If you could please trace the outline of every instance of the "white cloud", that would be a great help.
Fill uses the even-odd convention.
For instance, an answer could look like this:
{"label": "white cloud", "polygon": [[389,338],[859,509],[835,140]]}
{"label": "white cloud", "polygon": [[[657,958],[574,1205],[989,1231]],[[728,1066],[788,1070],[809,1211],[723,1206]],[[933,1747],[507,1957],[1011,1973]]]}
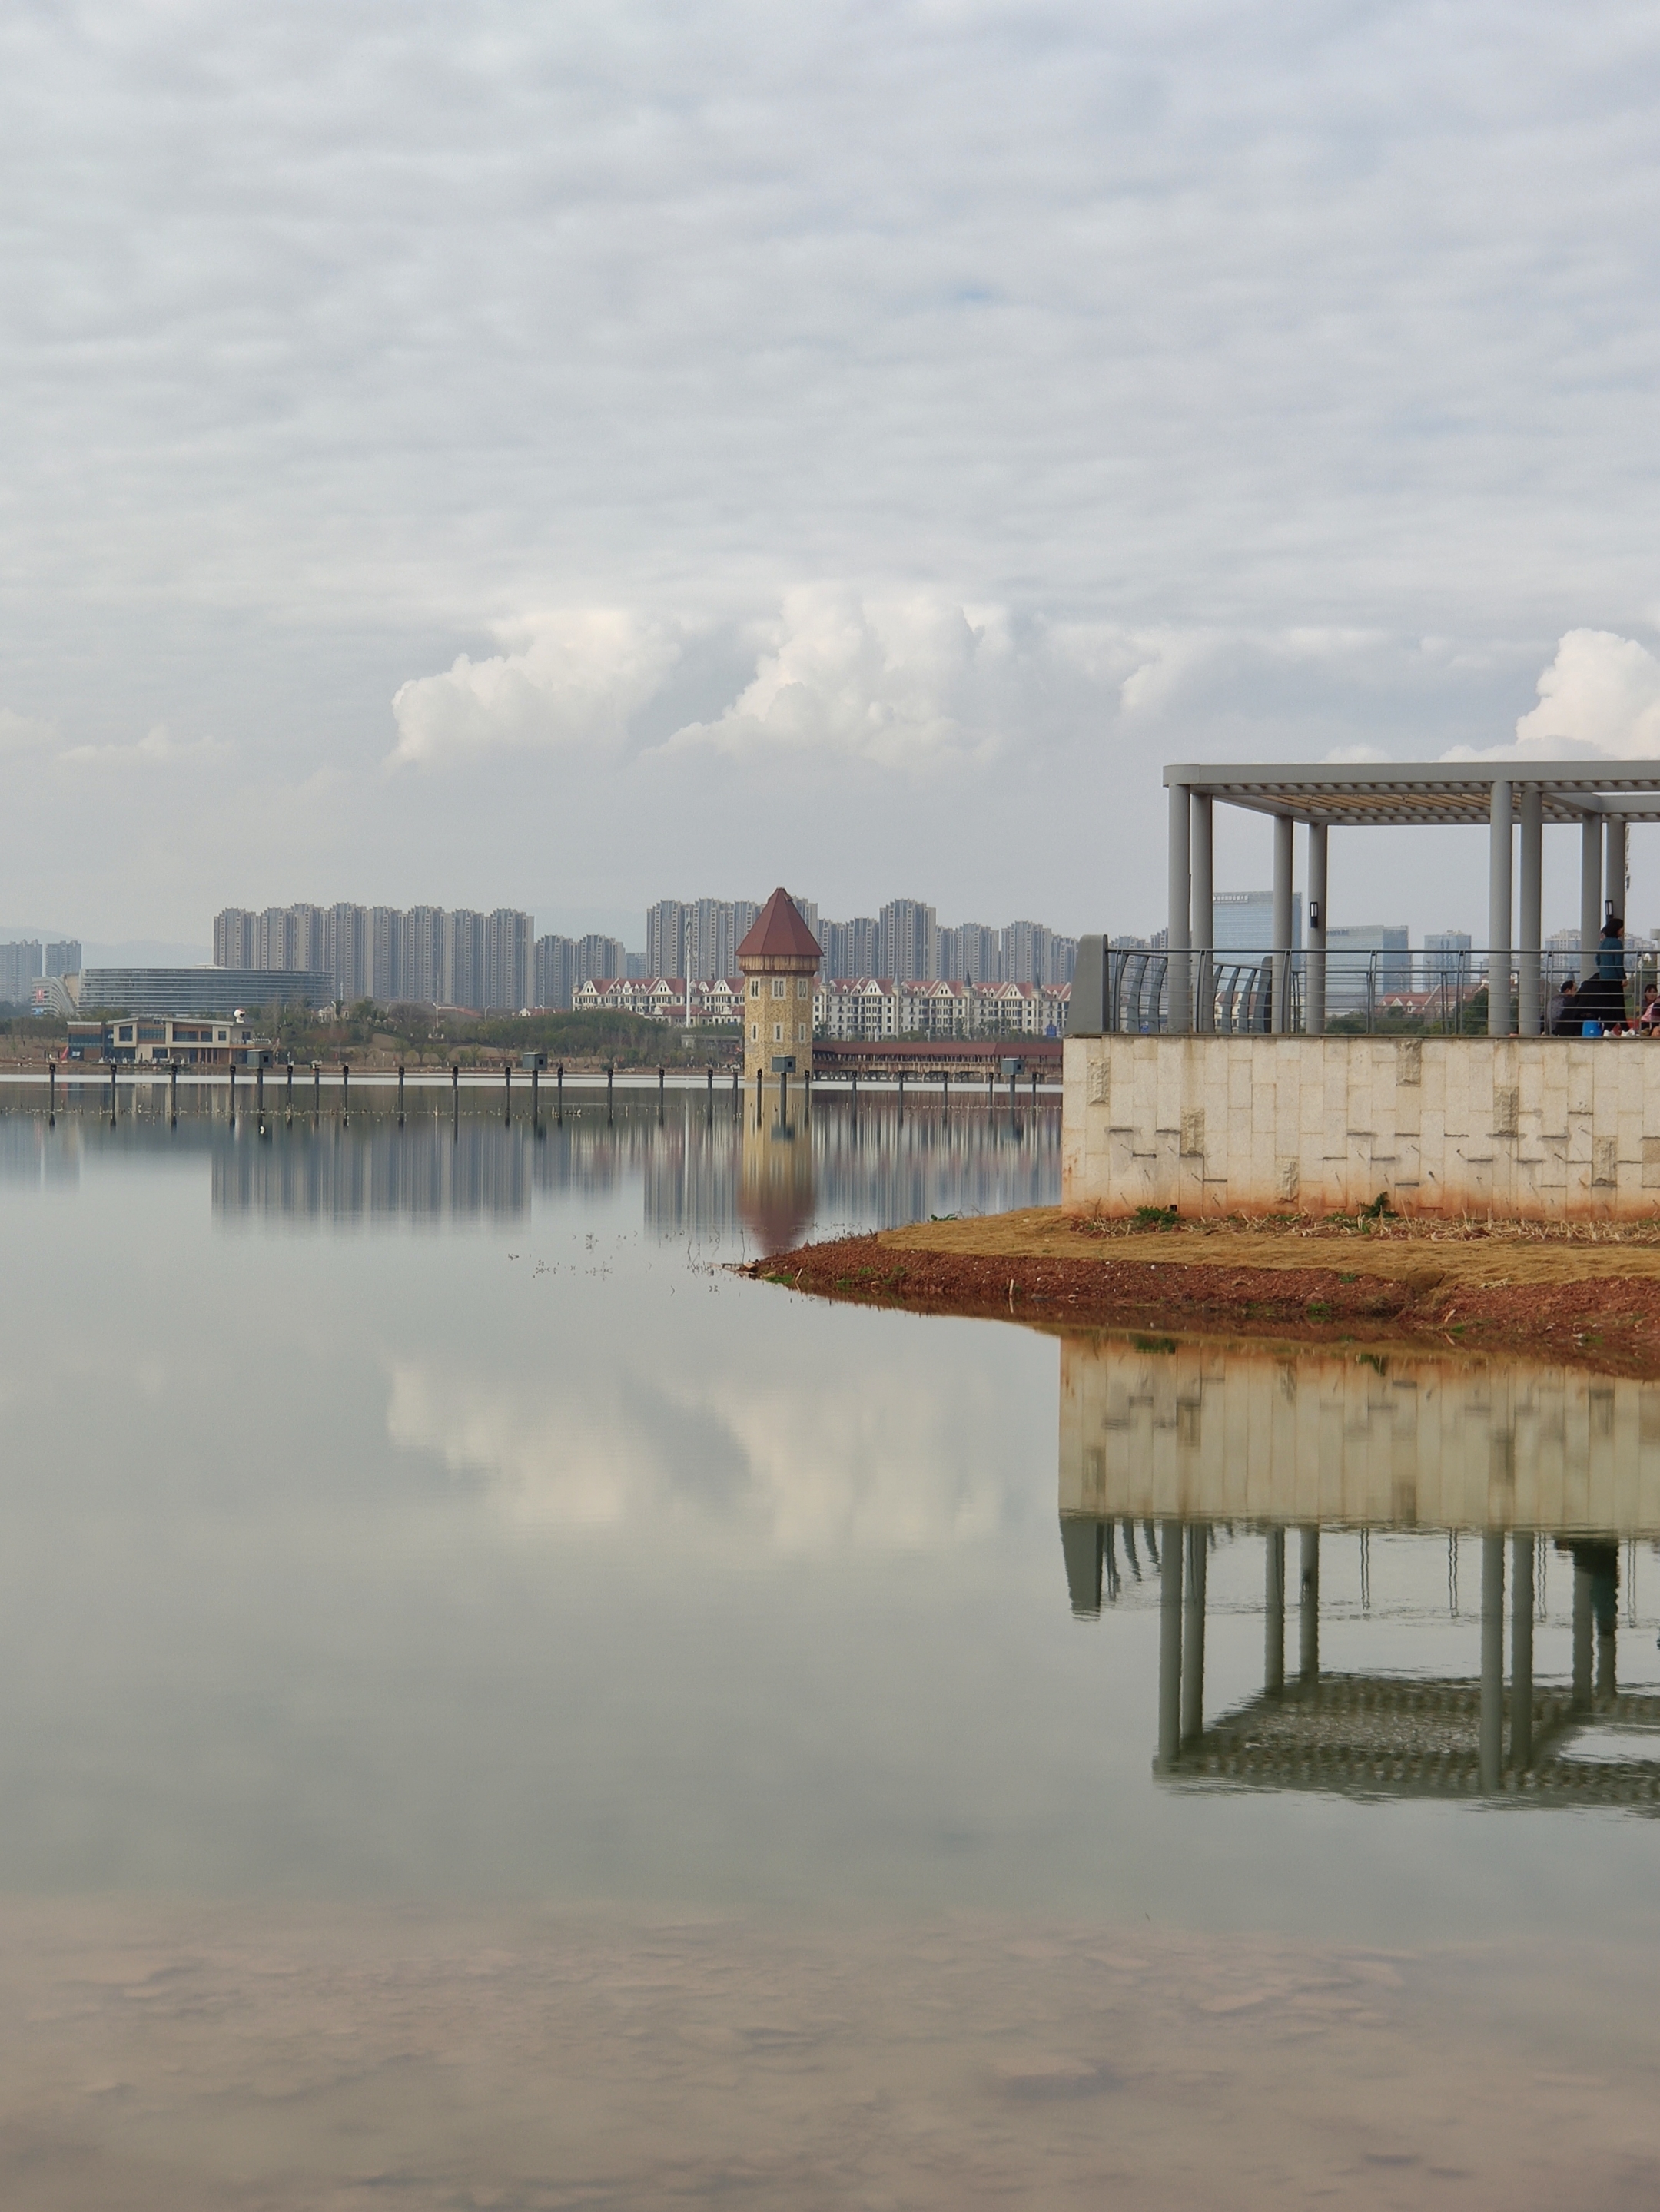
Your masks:
{"label": "white cloud", "polygon": [[674,627],[617,609],[569,609],[515,623],[511,629],[527,639],[521,647],[477,661],[460,654],[447,672],[406,681],[393,696],[392,710],[399,734],[392,763],[429,764],[503,747],[610,749],[627,738],[630,719],[658,693],[679,657],[682,644]]}
{"label": "white cloud", "polygon": [[1614,632],[1581,628],[1561,636],[1554,658],[1536,680],[1539,704],[1517,720],[1515,743],[1481,749],[1462,746],[1442,756],[1450,761],[1572,757],[1577,750],[1616,760],[1660,757],[1660,662],[1642,643]]}
{"label": "white cloud", "polygon": [[184,764],[200,765],[233,750],[227,742],[211,735],[194,739],[182,739],[174,736],[165,724],[156,723],[137,742],[70,746],[60,757],[67,763],[108,768],[144,769]]}
{"label": "white cloud", "polygon": [[1021,687],[1006,617],[1000,608],[967,609],[958,601],[931,592],[885,599],[830,586],[799,589],[787,596],[751,680],[722,716],[684,726],[670,741],[671,747],[708,746],[735,756],[778,748],[862,760],[891,769],[915,769],[993,756],[1018,729],[1011,720]]}
{"label": "white cloud", "polygon": [[47,750],[52,746],[57,735],[54,726],[48,721],[20,714],[9,709],[0,708],[0,752],[18,755]]}

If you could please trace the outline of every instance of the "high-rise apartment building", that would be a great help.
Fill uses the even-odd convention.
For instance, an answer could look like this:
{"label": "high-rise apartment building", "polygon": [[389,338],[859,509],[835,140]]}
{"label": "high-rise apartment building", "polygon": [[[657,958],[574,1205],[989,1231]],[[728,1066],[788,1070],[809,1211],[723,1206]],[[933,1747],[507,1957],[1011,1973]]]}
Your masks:
{"label": "high-rise apartment building", "polygon": [[642,972],[646,975],[678,978],[690,974],[694,981],[710,981],[736,974],[736,946],[753,925],[760,909],[754,901],[702,897],[690,902],[666,898],[650,908],[646,917],[646,948]]}
{"label": "high-rise apartment building", "polygon": [[76,939],[48,943],[45,948],[44,975],[47,979],[78,974],[82,967],[82,950],[81,943]]}
{"label": "high-rise apartment building", "polygon": [[499,908],[492,912],[486,925],[484,968],[484,1006],[491,1011],[518,1012],[529,1006],[532,988],[532,925],[530,915],[516,909]]}
{"label": "high-rise apartment building", "polygon": [[898,980],[933,980],[938,975],[938,931],[935,908],[910,899],[897,899],[884,905],[879,918],[876,974]]}
{"label": "high-rise apartment building", "polygon": [[938,931],[939,976],[941,980],[981,984],[993,983],[1003,980],[1000,932],[983,925],[967,923]]}
{"label": "high-rise apartment building", "polygon": [[590,933],[577,941],[575,983],[577,989],[588,981],[616,979],[626,975],[628,957],[622,941],[602,934]]}
{"label": "high-rise apartment building", "polygon": [[400,910],[382,905],[369,908],[369,946],[368,996],[385,1006],[404,999],[403,960],[404,915]]}
{"label": "high-rise apartment building", "polygon": [[400,991],[404,1000],[415,1004],[437,1004],[442,988],[445,915],[443,909],[430,906],[416,906],[404,912],[401,923]]}
{"label": "high-rise apartment building", "polygon": [[485,1004],[485,915],[475,909],[451,909],[445,921],[441,1004],[480,1011]]}
{"label": "high-rise apartment building", "polygon": [[839,980],[873,977],[877,972],[877,943],[879,926],[875,917],[864,916],[842,923],[826,921],[814,930],[824,950],[823,973],[826,977]]}
{"label": "high-rise apartment building", "polygon": [[578,949],[575,941],[562,935],[549,934],[534,940],[531,1005],[540,1011],[569,1012],[578,982],[576,967]]}
{"label": "high-rise apartment building", "polygon": [[42,947],[40,940],[20,940],[0,945],[0,1003],[16,1005],[27,1004],[42,975]]}

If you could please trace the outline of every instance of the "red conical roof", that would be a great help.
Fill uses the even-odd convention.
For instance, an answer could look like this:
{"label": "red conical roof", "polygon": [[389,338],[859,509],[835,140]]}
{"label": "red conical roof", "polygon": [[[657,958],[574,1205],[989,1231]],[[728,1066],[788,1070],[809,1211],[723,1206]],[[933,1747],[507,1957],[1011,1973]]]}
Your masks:
{"label": "red conical roof", "polygon": [[736,950],[739,961],[781,958],[818,961],[823,956],[820,947],[787,892],[781,886],[775,890],[762,909],[757,920]]}

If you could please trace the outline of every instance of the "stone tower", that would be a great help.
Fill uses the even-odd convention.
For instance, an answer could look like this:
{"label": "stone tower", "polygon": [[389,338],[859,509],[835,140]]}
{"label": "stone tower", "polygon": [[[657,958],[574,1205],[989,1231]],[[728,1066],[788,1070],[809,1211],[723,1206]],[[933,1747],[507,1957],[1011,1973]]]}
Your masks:
{"label": "stone tower", "polygon": [[768,899],[757,921],[737,948],[737,961],[745,981],[744,1007],[744,1071],[745,1082],[752,1082],[757,1071],[769,1078],[786,1067],[791,1075],[802,1076],[812,1069],[814,985],[822,951],[788,894],[781,887]]}

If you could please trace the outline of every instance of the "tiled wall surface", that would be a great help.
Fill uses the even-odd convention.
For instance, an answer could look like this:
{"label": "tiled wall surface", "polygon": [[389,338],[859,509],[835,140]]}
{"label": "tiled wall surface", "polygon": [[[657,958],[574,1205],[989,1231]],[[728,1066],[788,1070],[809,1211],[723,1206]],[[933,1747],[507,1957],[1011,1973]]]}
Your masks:
{"label": "tiled wall surface", "polygon": [[1183,1213],[1351,1211],[1386,1192],[1395,1211],[1537,1218],[1609,1218],[1660,1213],[1660,1043],[1632,1040],[1183,1037],[1121,1036],[1067,1040],[1061,1196],[1066,1206],[1122,1214],[1141,1206],[1177,1206]]}

